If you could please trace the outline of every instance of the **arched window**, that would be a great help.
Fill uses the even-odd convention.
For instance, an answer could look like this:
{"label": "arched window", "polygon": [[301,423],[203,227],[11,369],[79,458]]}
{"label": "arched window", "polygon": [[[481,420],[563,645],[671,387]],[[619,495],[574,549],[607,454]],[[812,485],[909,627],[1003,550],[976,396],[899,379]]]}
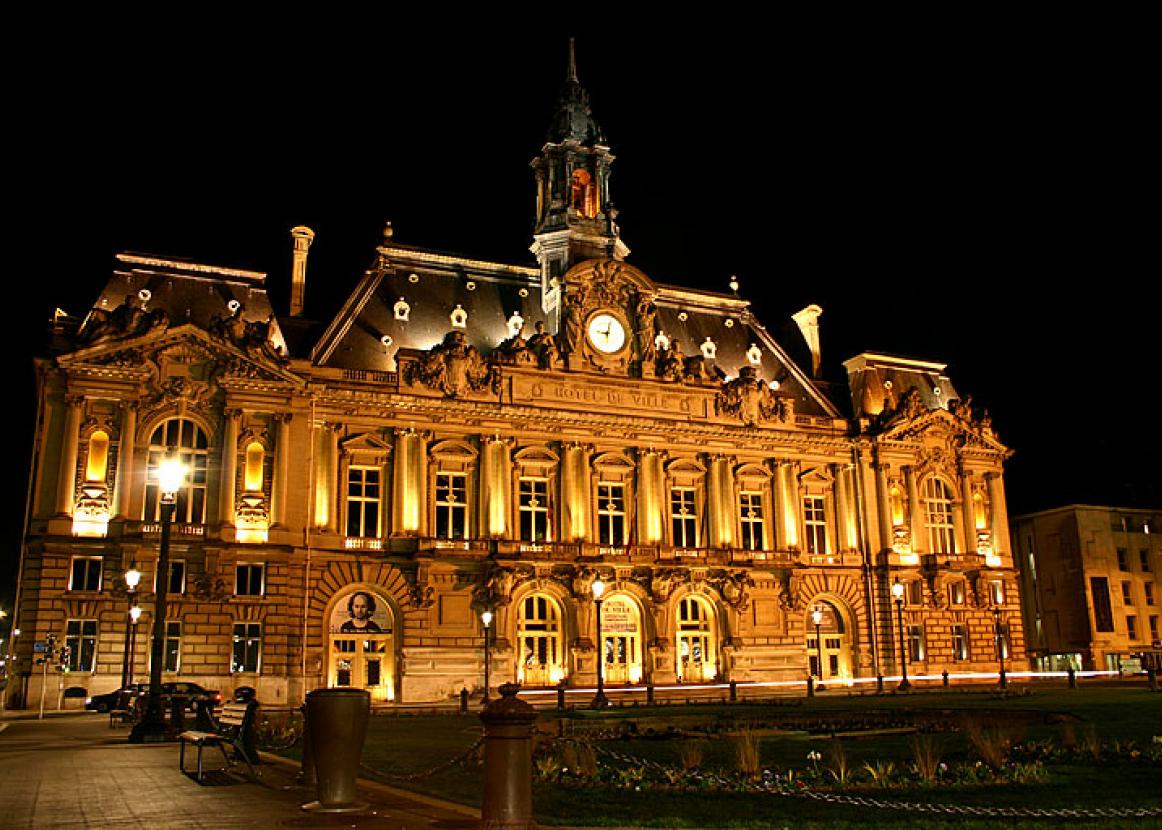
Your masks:
{"label": "arched window", "polygon": [[102,483],[106,481],[109,444],[109,435],[100,429],[91,434],[89,439],[85,479],[86,483]]}
{"label": "arched window", "polygon": [[206,487],[208,466],[208,440],[205,431],[193,421],[185,418],[173,418],[164,422],[157,427],[151,436],[148,451],[144,517],[146,521],[160,521],[160,503],[157,480],[158,465],[168,452],[175,452],[188,470],[185,486],[178,493],[174,521],[197,524],[205,522]]}
{"label": "arched window", "polygon": [[929,549],[931,553],[955,553],[954,536],[953,513],[952,507],[953,501],[951,488],[943,481],[935,477],[930,477],[925,481],[924,490],[925,521],[928,532]]}
{"label": "arched window", "polygon": [[523,686],[548,686],[558,684],[565,675],[564,671],[560,616],[556,602],[547,596],[537,594],[527,597],[520,603],[517,624],[518,658],[517,679]]}
{"label": "arched window", "polygon": [[690,595],[679,602],[677,614],[677,672],[680,680],[686,682],[701,682],[713,680],[717,674],[715,651],[714,613],[704,599]]}
{"label": "arched window", "polygon": [[572,186],[571,203],[573,208],[587,218],[593,218],[597,212],[596,190],[592,177],[587,170],[574,170],[572,177]]}

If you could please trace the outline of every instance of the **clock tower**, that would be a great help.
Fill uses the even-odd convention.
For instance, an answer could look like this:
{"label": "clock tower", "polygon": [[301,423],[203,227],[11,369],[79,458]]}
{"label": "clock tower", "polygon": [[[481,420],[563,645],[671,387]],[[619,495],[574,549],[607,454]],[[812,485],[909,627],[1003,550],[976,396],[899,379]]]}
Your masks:
{"label": "clock tower", "polygon": [[536,178],[537,200],[532,250],[541,266],[543,309],[558,329],[562,307],[563,276],[573,266],[588,259],[603,258],[623,260],[630,250],[621,242],[609,189],[610,168],[614,158],[590,109],[588,94],[578,82],[573,38],[570,38],[566,81],[559,96],[552,122],[540,154],[531,162]]}

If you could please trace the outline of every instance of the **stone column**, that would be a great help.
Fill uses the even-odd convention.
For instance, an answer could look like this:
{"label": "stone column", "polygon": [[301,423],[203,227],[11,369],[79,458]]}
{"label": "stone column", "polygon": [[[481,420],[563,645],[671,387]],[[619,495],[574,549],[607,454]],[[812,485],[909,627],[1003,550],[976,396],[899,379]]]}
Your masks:
{"label": "stone column", "polygon": [[965,533],[965,543],[964,553],[974,553],[977,548],[977,534],[975,508],[973,497],[973,475],[970,469],[961,469],[961,498],[963,506]]}
{"label": "stone column", "polygon": [[223,527],[233,527],[235,520],[235,501],[237,486],[237,465],[239,422],[242,412],[238,409],[225,409],[224,414],[224,431],[222,447],[221,476],[219,483],[219,521]]}
{"label": "stone column", "polygon": [[789,462],[783,461],[776,461],[774,471],[774,511],[773,522],[776,539],[776,549],[785,550],[797,544],[797,533],[793,532],[793,522],[794,512],[788,504],[788,497],[787,476],[789,469]]}
{"label": "stone column", "polygon": [[84,396],[68,396],[66,400],[67,408],[59,467],[56,512],[60,516],[72,516],[76,494],[76,472],[78,456],[79,434],[84,404]]}
{"label": "stone column", "polygon": [[[912,551],[917,554],[921,548],[927,550],[928,542],[926,535],[922,508],[919,497],[915,471],[911,465],[904,467],[904,471],[907,493],[909,512],[908,518],[910,525]],[[923,545],[918,544],[923,540]]]}
{"label": "stone column", "polygon": [[291,422],[294,416],[288,412],[274,415],[277,426],[275,453],[274,478],[272,485],[272,503],[271,520],[273,526],[282,526],[286,520],[286,505],[289,482],[291,453]]}
{"label": "stone column", "polygon": [[1002,473],[990,473],[987,477],[991,515],[991,529],[994,554],[999,557],[1009,554],[1011,550],[1009,535],[1005,490]]}
{"label": "stone column", "polygon": [[707,500],[711,547],[731,547],[734,543],[736,518],[735,511],[734,484],[730,469],[730,462],[727,457],[720,455],[711,455],[707,457],[709,470]]}
{"label": "stone column", "polygon": [[576,442],[562,443],[561,484],[561,513],[562,541],[570,542],[581,541],[589,537],[590,487],[588,467],[588,454],[585,446]]}
{"label": "stone column", "polygon": [[649,545],[659,544],[664,540],[663,519],[664,505],[663,498],[664,490],[662,468],[662,455],[652,448],[638,452],[638,487],[637,536],[639,543]]}
{"label": "stone column", "polygon": [[509,441],[497,435],[481,438],[480,489],[479,514],[481,518],[480,528],[482,536],[499,538],[507,536],[510,513],[511,486],[510,477]]}
{"label": "stone column", "polygon": [[955,553],[964,553],[969,551],[967,529],[969,520],[966,514],[965,505],[956,493],[954,488],[950,488],[952,492],[952,509],[954,532]]}
{"label": "stone column", "polygon": [[894,523],[892,515],[892,508],[887,476],[887,466],[883,463],[878,461],[875,465],[875,492],[877,504],[876,514],[879,519],[879,537],[881,550],[892,549],[894,542]]}
{"label": "stone column", "polygon": [[135,443],[137,402],[125,400],[122,404],[120,433],[116,475],[116,496],[114,512],[115,517],[125,518],[129,512],[135,481]]}
{"label": "stone column", "polygon": [[413,429],[399,429],[395,431],[396,441],[394,452],[392,498],[392,535],[414,536],[422,535],[425,525],[424,518],[426,514],[426,480],[427,460],[423,437]]}

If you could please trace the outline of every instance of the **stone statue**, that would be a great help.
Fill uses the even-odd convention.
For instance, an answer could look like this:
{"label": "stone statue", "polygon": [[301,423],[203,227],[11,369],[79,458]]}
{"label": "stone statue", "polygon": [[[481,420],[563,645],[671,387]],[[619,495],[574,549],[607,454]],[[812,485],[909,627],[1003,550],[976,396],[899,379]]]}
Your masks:
{"label": "stone statue", "polygon": [[84,328],[79,335],[79,340],[86,345],[91,345],[108,340],[123,339],[145,333],[154,329],[168,326],[168,315],[161,309],[147,311],[143,300],[135,293],[126,294],[124,302],[111,312],[98,308],[93,309]]}
{"label": "stone statue", "polygon": [[554,338],[545,331],[545,325],[543,321],[536,321],[534,334],[528,341],[528,347],[536,355],[540,368],[552,369],[559,363],[560,355]]}
{"label": "stone statue", "polygon": [[496,367],[487,363],[477,349],[467,343],[464,333],[454,330],[447,333],[443,341],[430,349],[419,361],[409,364],[405,374],[409,382],[422,384],[430,388],[439,390],[449,397],[490,389],[495,392],[499,390],[499,372]]}
{"label": "stone statue", "polygon": [[580,343],[582,332],[582,300],[577,294],[566,294],[563,314],[561,336],[562,334],[561,350],[568,355],[576,351]]}
{"label": "stone statue", "polygon": [[649,296],[640,294],[636,310],[637,318],[637,333],[639,344],[639,350],[643,363],[653,362],[657,356],[655,339],[656,335],[656,321],[657,309],[655,304]]}
{"label": "stone statue", "polygon": [[680,340],[674,339],[658,358],[657,367],[657,374],[660,379],[675,382],[683,381],[685,367],[684,362],[685,358],[680,348]]}

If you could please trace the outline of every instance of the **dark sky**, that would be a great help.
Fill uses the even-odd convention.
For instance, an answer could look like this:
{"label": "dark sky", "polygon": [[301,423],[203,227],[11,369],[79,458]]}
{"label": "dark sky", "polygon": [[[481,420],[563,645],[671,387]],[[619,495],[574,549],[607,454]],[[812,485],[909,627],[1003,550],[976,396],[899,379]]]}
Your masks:
{"label": "dark sky", "polygon": [[[1131,21],[947,19],[693,22],[633,29],[606,18],[586,26],[557,26],[536,18],[416,24],[386,14],[338,21],[286,14],[291,29],[207,18],[177,24],[79,20],[32,35],[33,53],[6,105],[16,148],[7,154],[18,238],[9,237],[9,284],[23,291],[16,317],[12,396],[24,404],[20,434],[30,433],[34,392],[30,354],[54,305],[80,315],[97,297],[118,251],[133,250],[267,271],[276,307],[285,308],[292,225],[307,224],[318,233],[310,255],[307,299],[316,312],[340,302],[371,258],[385,218],[393,221],[398,241],[513,263],[531,263],[532,159],[539,149],[564,72],[567,37],[576,33],[579,73],[617,160],[611,187],[631,261],[659,281],[722,290],[733,273],[766,325],[775,330],[808,302],[819,303],[826,372],[861,350],[877,350],[945,362],[954,385],[990,411],[1002,439],[1015,449],[1008,482],[1012,513],[1078,501],[1162,505],[1158,394],[1159,268],[1145,240],[1156,236],[1157,138],[1150,115],[1158,102]],[[20,523],[14,503],[4,529],[14,570]]]}

